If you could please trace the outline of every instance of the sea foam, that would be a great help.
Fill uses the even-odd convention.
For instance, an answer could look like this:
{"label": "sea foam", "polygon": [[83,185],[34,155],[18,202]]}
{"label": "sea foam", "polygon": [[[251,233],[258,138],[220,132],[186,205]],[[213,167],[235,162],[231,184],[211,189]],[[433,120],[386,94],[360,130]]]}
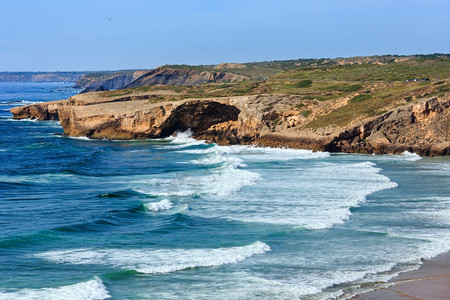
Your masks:
{"label": "sea foam", "polygon": [[147,249],[105,249],[101,250],[89,249],[76,249],[70,250],[52,251],[36,254],[36,257],[56,263],[77,265],[90,264],[108,265],[128,270],[134,270],[141,273],[167,273],[191,268],[219,266],[229,264],[235,264],[243,261],[255,255],[265,253],[271,250],[269,246],[262,242],[259,241],[242,247],[189,249],[161,249],[157,250]]}
{"label": "sea foam", "polygon": [[173,203],[171,202],[167,199],[164,199],[158,202],[152,202],[144,204],[144,207],[148,210],[152,211],[153,212],[157,212],[171,209],[173,207]]}
{"label": "sea foam", "polygon": [[97,276],[94,279],[89,281],[55,288],[29,289],[24,289],[9,291],[0,291],[0,300],[20,300],[24,299],[31,300],[40,300],[44,299],[55,300],[64,300],[68,299],[75,300],[97,300],[106,299],[111,297],[102,282]]}
{"label": "sea foam", "polygon": [[[177,177],[170,179],[161,178],[148,180],[146,183],[142,181],[139,185],[133,188],[137,192],[154,196],[164,197],[175,196],[206,195],[226,195],[236,193],[244,187],[253,184],[261,178],[260,174],[243,169],[246,165],[243,160],[234,154],[227,151],[222,151],[224,147],[214,146],[210,150],[206,149],[205,155],[200,159],[190,160],[190,164],[201,166],[200,171],[189,176]],[[199,149],[183,150],[183,152],[194,153]]]}
{"label": "sea foam", "polygon": [[416,161],[422,159],[422,157],[415,153],[407,152],[409,151],[405,151],[400,155],[402,155],[404,160],[409,161]]}
{"label": "sea foam", "polygon": [[[396,187],[396,183],[390,181],[388,177],[379,174],[380,169],[370,162],[346,164],[322,162],[311,165],[302,169],[285,172],[279,171],[277,177],[267,181],[262,180],[261,184],[265,185],[265,191],[271,191],[271,196],[264,194],[259,195],[257,190],[253,192],[251,197],[245,195],[224,199],[209,198],[203,202],[198,201],[195,205],[193,213],[205,217],[217,217],[240,221],[296,226],[312,230],[329,228],[337,224],[341,224],[351,216],[350,208],[358,206],[361,202],[365,201],[367,196],[375,192]],[[236,180],[232,177],[226,179],[231,181]]]}
{"label": "sea foam", "polygon": [[190,147],[192,146],[205,144],[205,140],[197,140],[191,137],[192,136],[192,132],[190,129],[184,132],[178,132],[174,133],[171,137],[161,139],[161,140],[170,142],[166,145],[165,145],[161,147],[172,149],[178,149]]}

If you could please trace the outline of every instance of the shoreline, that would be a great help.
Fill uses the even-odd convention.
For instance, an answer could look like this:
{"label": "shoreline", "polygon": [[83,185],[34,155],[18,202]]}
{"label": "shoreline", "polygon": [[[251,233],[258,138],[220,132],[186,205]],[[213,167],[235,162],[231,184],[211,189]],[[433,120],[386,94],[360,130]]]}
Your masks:
{"label": "shoreline", "polygon": [[[346,125],[308,125],[321,116],[323,107],[318,104],[317,112],[303,117],[300,112],[292,109],[302,98],[298,95],[266,94],[232,96],[209,98],[186,98],[170,101],[164,97],[169,97],[167,93],[154,92],[138,92],[125,96],[121,94],[108,97],[99,92],[79,94],[64,100],[52,101],[16,107],[10,109],[14,119],[59,120],[65,136],[83,136],[93,139],[132,140],[164,138],[177,131],[192,130],[194,138],[216,143],[220,145],[258,145],[268,147],[281,147],[341,153],[382,154],[399,154],[406,151],[416,153],[422,156],[438,156],[450,154],[450,143],[447,130],[448,110],[450,106],[450,99],[434,97],[428,98],[399,107],[387,109],[383,114],[354,120]],[[165,98],[160,101],[154,99]]]}
{"label": "shoreline", "polygon": [[432,300],[448,299],[450,292],[450,251],[449,251],[423,262],[419,269],[404,272],[386,283],[387,287],[383,287],[378,289],[357,295],[351,298],[353,300],[370,300],[383,299],[398,300],[413,299],[417,300],[421,299]]}

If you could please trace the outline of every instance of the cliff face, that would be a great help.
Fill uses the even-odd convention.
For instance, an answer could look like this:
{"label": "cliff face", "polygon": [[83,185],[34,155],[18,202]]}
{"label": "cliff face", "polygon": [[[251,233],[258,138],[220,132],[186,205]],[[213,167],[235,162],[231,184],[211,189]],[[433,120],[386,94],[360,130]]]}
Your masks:
{"label": "cliff face", "polygon": [[234,82],[248,80],[248,77],[232,73],[216,72],[166,68],[161,67],[151,71],[138,71],[131,73],[112,73],[107,75],[101,74],[88,74],[74,85],[74,88],[82,88],[85,92],[110,90],[139,87],[150,85],[193,85],[212,82]]}
{"label": "cliff face", "polygon": [[450,115],[448,110],[450,101],[436,98],[431,98],[421,102],[398,108],[382,115],[359,126],[343,132],[333,142],[330,146],[330,150],[346,152],[386,153],[398,153],[406,150],[423,154],[424,155],[441,155],[450,154]]}
{"label": "cliff face", "polygon": [[218,83],[223,82],[234,82],[248,80],[248,77],[231,73],[202,71],[183,69],[158,68],[143,75],[126,86],[124,88],[130,88],[156,84],[167,85],[173,85],[177,86],[182,85],[194,85],[212,82]]}
{"label": "cliff face", "polygon": [[[190,99],[152,103],[152,99],[161,95],[155,94],[137,95],[119,98],[101,98],[94,93],[75,95],[68,100],[43,103],[11,109],[15,119],[32,118],[41,120],[52,119],[59,119],[67,136],[85,136],[96,139],[137,139],[165,137],[177,131],[192,130],[194,137],[222,144],[255,144],[267,146],[301,148],[324,151],[358,153],[400,153],[407,150],[423,155],[450,155],[450,134],[449,97],[424,99],[416,103],[393,109],[378,117],[366,118],[344,128],[340,127],[312,128],[303,126],[307,118],[291,108],[298,100],[298,96],[274,95],[259,95],[201,99]],[[267,111],[268,104],[276,109]]]}
{"label": "cliff face", "polygon": [[96,76],[90,75],[85,76],[81,79],[77,81],[73,87],[76,88],[84,89],[83,93],[84,92],[104,90],[112,90],[119,89],[124,87],[148,71],[134,71],[136,72],[120,73],[112,73],[109,75]]}

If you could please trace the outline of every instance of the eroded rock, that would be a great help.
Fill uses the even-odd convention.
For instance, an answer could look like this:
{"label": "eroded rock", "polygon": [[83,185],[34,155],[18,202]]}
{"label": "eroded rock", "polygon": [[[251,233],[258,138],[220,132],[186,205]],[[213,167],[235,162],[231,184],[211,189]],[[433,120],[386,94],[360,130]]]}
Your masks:
{"label": "eroded rock", "polygon": [[332,126],[313,128],[303,126],[306,118],[291,108],[299,101],[298,96],[288,95],[257,95],[202,99],[189,99],[155,103],[150,102],[156,95],[137,95],[111,99],[97,97],[88,94],[78,95],[67,100],[30,105],[11,109],[15,119],[30,118],[41,120],[59,119],[66,136],[85,136],[96,139],[141,139],[165,137],[177,131],[193,130],[193,137],[221,144],[255,144],[264,146],[301,148],[322,151],[358,153],[398,153],[409,151],[424,155],[450,155],[450,119],[448,110],[450,103],[448,98],[432,98],[391,110],[380,116],[359,120],[357,125],[345,127]]}

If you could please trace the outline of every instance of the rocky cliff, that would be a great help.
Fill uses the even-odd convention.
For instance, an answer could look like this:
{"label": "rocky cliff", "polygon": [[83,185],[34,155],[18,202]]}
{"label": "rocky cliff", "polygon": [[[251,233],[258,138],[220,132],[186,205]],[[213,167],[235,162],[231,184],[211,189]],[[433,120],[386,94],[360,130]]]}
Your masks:
{"label": "rocky cliff", "polygon": [[215,72],[161,67],[154,70],[148,71],[138,71],[132,72],[126,71],[111,73],[96,73],[88,74],[78,81],[73,87],[85,89],[81,93],[96,91],[103,91],[120,89],[133,88],[152,85],[170,85],[174,86],[187,85],[191,86],[206,83],[214,83],[235,82],[248,80],[250,77],[227,72]]}
{"label": "rocky cliff", "polygon": [[119,89],[124,87],[147,72],[149,71],[122,71],[124,72],[105,73],[96,73],[88,74],[81,79],[77,81],[73,87],[76,88],[84,89],[83,92],[112,90]]}
{"label": "rocky cliff", "polygon": [[186,69],[177,69],[161,67],[146,73],[126,86],[124,88],[131,88],[143,86],[160,84],[163,85],[173,85],[177,86],[184,85],[195,85],[212,82],[218,83],[225,82],[234,82],[248,80],[249,77],[232,73],[202,71]]}
{"label": "rocky cliff", "polygon": [[305,126],[309,117],[291,109],[300,97],[295,95],[259,95],[196,99],[185,99],[177,101],[153,101],[167,95],[159,93],[135,94],[130,96],[106,98],[100,93],[89,93],[74,96],[67,100],[30,105],[11,109],[15,119],[29,118],[41,120],[59,119],[66,136],[85,136],[96,139],[137,139],[165,137],[177,131],[192,130],[194,137],[222,144],[256,144],[266,146],[301,148],[324,151],[358,153],[400,153],[404,151],[410,151],[423,155],[450,155],[450,117],[449,112],[450,100],[449,96],[428,98],[400,107],[394,108],[379,116],[360,119],[344,127],[339,126],[313,127]]}

